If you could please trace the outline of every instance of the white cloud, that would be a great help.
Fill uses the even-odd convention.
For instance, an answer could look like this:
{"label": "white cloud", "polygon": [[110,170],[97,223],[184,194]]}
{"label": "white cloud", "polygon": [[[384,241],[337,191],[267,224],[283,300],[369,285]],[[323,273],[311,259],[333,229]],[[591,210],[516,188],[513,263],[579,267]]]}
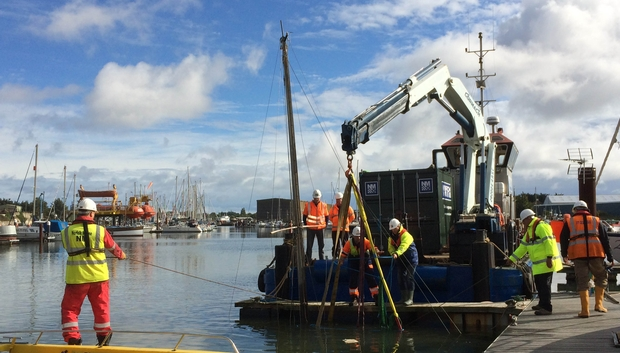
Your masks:
{"label": "white cloud", "polygon": [[13,84],[4,84],[0,89],[0,103],[33,103],[43,101],[50,99],[70,97],[80,93],[82,90],[78,85],[71,84],[61,88],[51,87],[47,87],[40,89],[35,87]]}
{"label": "white cloud", "polygon": [[81,0],[76,0],[66,4],[60,8],[51,12],[47,17],[41,17],[33,18],[34,22],[30,27],[32,31],[51,38],[65,40],[76,40],[81,39],[85,31],[89,31],[94,30],[103,33],[108,31],[115,27],[118,23],[127,22],[136,14],[131,7],[121,6],[112,7],[100,6],[91,1]]}
{"label": "white cloud", "polygon": [[401,20],[410,21],[437,21],[436,17],[453,17],[455,13],[459,13],[479,4],[477,0],[441,0],[437,1],[429,0],[418,1],[402,0],[380,0],[361,4],[336,4],[329,13],[329,18],[331,22],[341,23],[345,24],[348,28],[356,30],[366,30],[389,29],[396,26]]}
{"label": "white cloud", "polygon": [[100,126],[125,126],[135,128],[143,128],[155,125],[165,119],[174,119],[189,120],[200,117],[212,109],[212,92],[220,85],[225,84],[228,78],[228,71],[231,65],[228,58],[219,54],[212,57],[202,55],[198,56],[190,55],[177,65],[163,66],[155,66],[142,62],[134,66],[120,66],[115,63],[106,64],[97,76],[93,91],[87,98],[89,114]]}
{"label": "white cloud", "polygon": [[149,26],[153,25],[151,17],[157,12],[172,13],[178,16],[193,8],[202,8],[200,0],[169,0],[118,2],[102,5],[93,0],[74,0],[44,15],[31,16],[30,23],[26,26],[32,32],[45,37],[57,40],[78,41],[84,41],[87,36],[93,32],[103,36],[115,30],[125,29],[130,31],[131,38],[140,38],[144,40],[151,30]]}
{"label": "white cloud", "polygon": [[263,65],[264,61],[266,57],[266,48],[253,45],[247,45],[242,47],[242,53],[246,56],[245,65],[248,70],[253,74],[257,74],[260,69]]}

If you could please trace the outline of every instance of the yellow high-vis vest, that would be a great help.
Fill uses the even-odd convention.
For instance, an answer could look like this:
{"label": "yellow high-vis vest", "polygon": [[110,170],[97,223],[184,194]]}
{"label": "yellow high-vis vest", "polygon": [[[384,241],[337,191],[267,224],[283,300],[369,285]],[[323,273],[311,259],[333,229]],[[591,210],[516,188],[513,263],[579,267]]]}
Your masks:
{"label": "yellow high-vis vest", "polygon": [[106,260],[104,240],[105,234],[105,228],[95,224],[88,224],[86,221],[89,236],[87,241],[84,232],[84,224],[80,222],[71,225],[61,232],[61,236],[63,245],[69,255],[67,260],[65,280],[67,284],[78,284],[100,282],[109,280],[109,273]]}

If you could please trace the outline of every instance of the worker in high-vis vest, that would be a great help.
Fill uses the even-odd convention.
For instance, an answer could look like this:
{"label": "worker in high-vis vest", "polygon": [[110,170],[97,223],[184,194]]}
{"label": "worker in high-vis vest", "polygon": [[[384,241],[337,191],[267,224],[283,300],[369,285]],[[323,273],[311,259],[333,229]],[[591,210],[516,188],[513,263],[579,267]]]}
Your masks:
{"label": "worker in high-vis vest", "polygon": [[[348,259],[349,292],[351,299],[350,305],[357,305],[360,299],[359,286],[360,271],[363,269],[365,279],[368,285],[373,300],[377,303],[379,290],[377,283],[374,277],[374,273],[372,261],[371,248],[372,246],[369,240],[365,238],[362,240],[360,227],[355,227],[352,232],[351,237],[343,247],[342,253],[340,255],[340,264],[344,263],[344,259]],[[362,263],[361,254],[365,255]]]}
{"label": "worker in high-vis vest", "polygon": [[398,273],[398,280],[401,296],[399,303],[407,305],[413,304],[415,285],[415,281],[414,277],[418,263],[418,252],[412,235],[403,227],[398,219],[394,218],[389,221],[390,238],[388,244],[388,251],[396,263],[396,269]]}
{"label": "worker in high-vis vest", "polygon": [[61,305],[62,327],[64,340],[70,345],[82,345],[82,339],[78,325],[78,319],[84,299],[88,296],[94,316],[94,326],[99,346],[108,345],[111,338],[110,311],[109,306],[109,274],[106,257],[106,250],[113,254],[117,259],[124,260],[126,256],[122,249],[117,245],[108,231],[102,226],[96,224],[93,217],[97,211],[97,206],[93,200],[85,198],[78,202],[78,215],[71,225],[61,232],[62,243],[68,254],[66,266],[66,284],[64,296]]}
{"label": "worker in high-vis vest", "polygon": [[307,240],[306,255],[306,260],[309,265],[312,260],[312,250],[315,236],[317,238],[319,259],[324,260],[324,230],[329,220],[329,214],[327,204],[321,201],[321,191],[317,188],[313,193],[313,199],[311,202],[307,202],[303,211],[303,220],[306,227]]}
{"label": "worker in high-vis vest", "polygon": [[551,292],[551,286],[553,273],[563,269],[562,259],[558,250],[553,231],[550,225],[535,216],[535,213],[530,209],[525,209],[520,213],[520,218],[525,230],[524,235],[521,239],[519,245],[512,255],[509,257],[509,261],[516,263],[527,253],[532,263],[532,272],[534,276],[534,281],[537,289],[539,301],[537,305],[533,306],[536,315],[552,315]]}
{"label": "worker in high-vis vest", "polygon": [[[574,205],[572,210],[573,215],[564,214],[564,224],[560,236],[561,251],[565,262],[572,261],[574,265],[574,270],[577,289],[579,293],[581,302],[581,310],[577,316],[583,318],[589,318],[589,273],[593,274],[595,287],[595,311],[604,313],[608,311],[603,306],[603,300],[608,281],[607,268],[613,267],[613,258],[606,229],[601,223],[598,217],[591,215],[585,201],[579,200]],[[608,264],[604,264],[607,257]]]}
{"label": "worker in high-vis vest", "polygon": [[[332,241],[333,245],[332,250],[332,258],[337,258],[341,248],[342,248],[341,244],[346,244],[349,238],[349,225],[355,218],[355,214],[352,207],[348,205],[348,209],[341,208],[343,195],[341,192],[336,192],[335,197],[336,202],[329,211],[329,217],[332,224]],[[344,219],[344,223],[338,228],[339,217],[341,212],[346,212]],[[338,231],[340,227],[340,232],[339,239],[337,239]]]}

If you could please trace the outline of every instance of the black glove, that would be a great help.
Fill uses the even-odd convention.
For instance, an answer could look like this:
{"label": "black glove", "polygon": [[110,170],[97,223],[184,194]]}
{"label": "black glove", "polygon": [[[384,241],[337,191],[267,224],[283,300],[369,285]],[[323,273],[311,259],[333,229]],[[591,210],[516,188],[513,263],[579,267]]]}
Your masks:
{"label": "black glove", "polygon": [[612,256],[608,256],[607,258],[608,264],[606,265],[606,269],[608,269],[608,270],[613,268],[614,262],[614,261]]}

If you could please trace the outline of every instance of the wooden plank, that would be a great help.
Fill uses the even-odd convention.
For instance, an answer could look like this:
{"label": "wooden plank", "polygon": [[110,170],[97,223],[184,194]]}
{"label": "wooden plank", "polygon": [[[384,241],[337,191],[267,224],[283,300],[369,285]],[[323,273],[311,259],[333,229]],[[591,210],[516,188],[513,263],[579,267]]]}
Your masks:
{"label": "wooden plank", "polygon": [[[578,318],[577,314],[581,309],[578,293],[554,293],[552,297],[553,314],[548,316],[536,316],[529,306],[518,317],[515,325],[508,326],[485,351],[490,353],[497,352],[559,352],[566,353],[577,352],[581,353],[594,352],[620,352],[614,345],[612,337],[612,332],[620,331],[620,305],[604,300],[604,305],[608,310],[607,314],[594,311],[594,297],[590,297],[590,318]],[[617,293],[611,293],[615,298]]]}

